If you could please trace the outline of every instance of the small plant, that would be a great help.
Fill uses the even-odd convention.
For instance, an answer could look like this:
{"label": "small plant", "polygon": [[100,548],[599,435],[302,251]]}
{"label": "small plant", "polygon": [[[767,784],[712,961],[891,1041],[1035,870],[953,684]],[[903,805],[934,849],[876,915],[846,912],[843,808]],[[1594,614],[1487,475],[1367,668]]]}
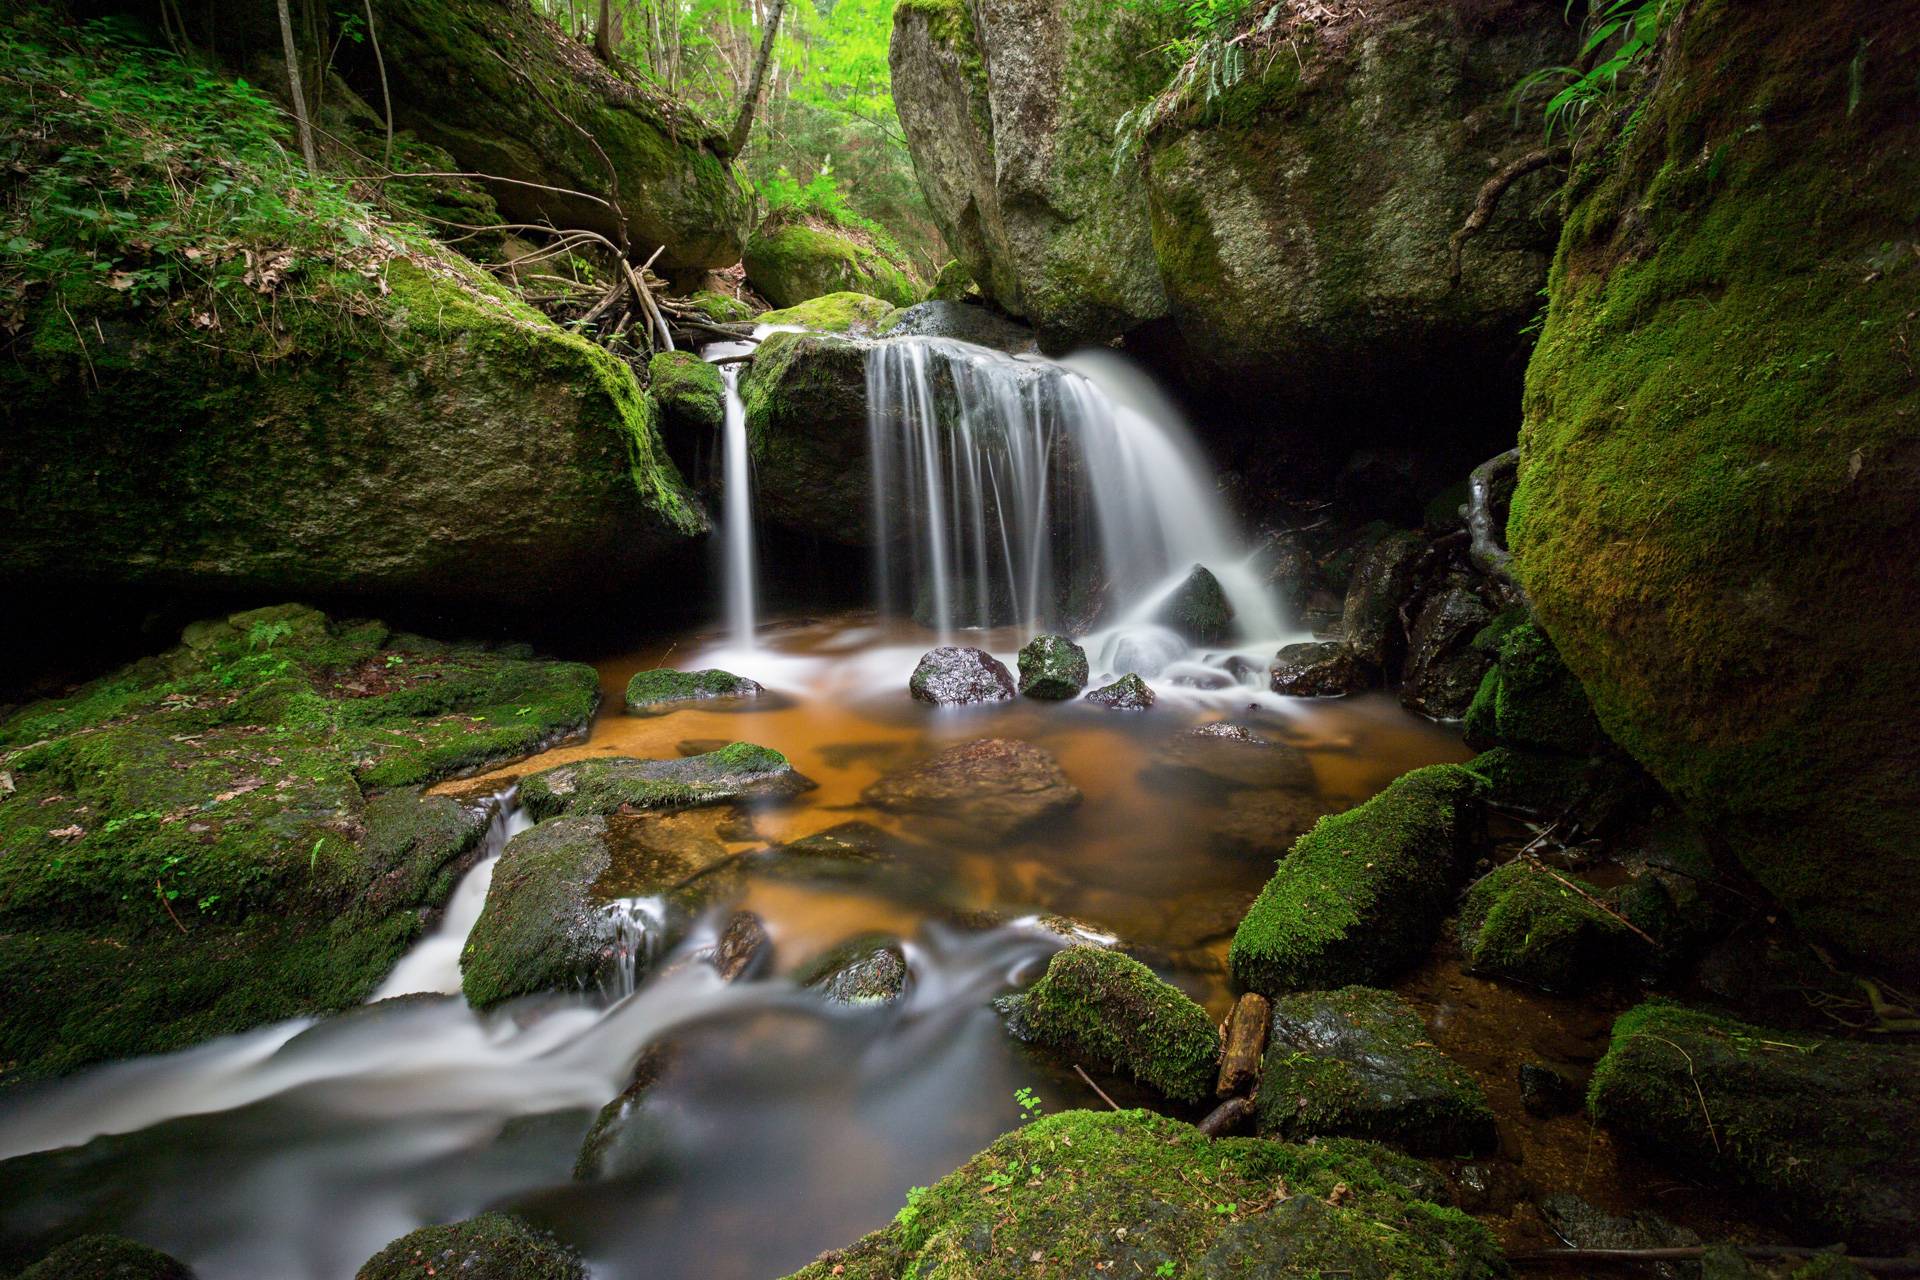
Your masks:
{"label": "small plant", "polygon": [[920,1214],[920,1204],[930,1189],[925,1186],[909,1187],[906,1196],[906,1204],[896,1213],[894,1223],[904,1230],[910,1230]]}
{"label": "small plant", "polygon": [[1030,1087],[1022,1086],[1015,1091],[1014,1099],[1019,1110],[1022,1121],[1031,1121],[1043,1114],[1043,1103],[1037,1092]]}
{"label": "small plant", "polygon": [[1237,1202],[1223,1202],[1215,1205],[1214,1210],[1215,1214],[1222,1217],[1231,1216],[1237,1212]]}
{"label": "small plant", "polygon": [[988,1173],[984,1180],[990,1191],[1003,1191],[1010,1187],[1015,1180],[1012,1174],[997,1170]]}
{"label": "small plant", "polygon": [[[1601,0],[1590,8],[1579,61],[1598,59],[1584,70],[1579,64],[1543,68],[1523,78],[1510,96],[1516,106],[1540,89],[1557,84],[1561,87],[1549,98],[1542,112],[1549,142],[1557,131],[1574,134],[1593,108],[1605,106],[1619,88],[1623,79],[1640,68],[1678,7],[1678,0]],[[1566,12],[1571,15],[1573,0],[1569,0]]]}
{"label": "small plant", "polygon": [[259,622],[252,625],[248,631],[247,642],[250,651],[257,652],[269,649],[292,634],[292,625],[284,620],[273,622]]}
{"label": "small plant", "polygon": [[1157,1266],[1153,1274],[1161,1280],[1168,1280],[1176,1274],[1176,1268],[1174,1262],[1170,1260],[1164,1260]]}

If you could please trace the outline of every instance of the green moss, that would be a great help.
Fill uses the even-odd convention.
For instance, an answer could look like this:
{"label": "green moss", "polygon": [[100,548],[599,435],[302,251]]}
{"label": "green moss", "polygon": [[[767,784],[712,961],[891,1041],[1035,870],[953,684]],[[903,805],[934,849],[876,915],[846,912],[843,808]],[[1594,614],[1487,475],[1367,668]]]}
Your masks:
{"label": "green moss", "polygon": [[707,319],[716,323],[735,323],[753,320],[755,312],[751,306],[738,298],[711,290],[700,290],[683,300],[701,312]]}
{"label": "green moss", "polygon": [[192,1272],[171,1256],[123,1237],[111,1235],[87,1235],[66,1243],[16,1276],[14,1280],[191,1280]]}
{"label": "green moss", "polygon": [[413,1280],[432,1275],[458,1276],[465,1280],[585,1280],[589,1272],[577,1254],[546,1232],[533,1227],[518,1218],[496,1211],[457,1223],[424,1227],[394,1240],[360,1268],[355,1280]]}
{"label": "green moss", "polygon": [[925,290],[902,264],[891,261],[879,247],[854,231],[797,221],[760,229],[748,243],[744,260],[749,282],[774,305],[789,308],[824,295],[845,291],[867,294],[899,307],[921,302]]}
{"label": "green moss", "polygon": [[1383,1140],[1423,1155],[1465,1155],[1490,1151],[1497,1143],[1493,1114],[1479,1086],[1466,1071],[1433,1046],[1419,1014],[1392,992],[1354,986],[1281,998],[1274,1003],[1271,1037],[1261,1067],[1257,1115],[1261,1135],[1296,1140],[1328,1135]]}
{"label": "green moss", "polygon": [[[781,332],[768,336],[756,350],[756,357],[741,386],[756,485],[756,517],[770,525],[820,538],[834,545],[868,548],[874,539],[866,374],[867,344],[834,334]],[[762,320],[838,324],[838,317],[807,314],[817,306],[867,315],[875,323],[895,313],[882,302],[844,293],[784,313],[771,313]]]}
{"label": "green moss", "polygon": [[1021,648],[1018,655],[1019,689],[1025,695],[1045,700],[1062,700],[1076,697],[1086,686],[1089,674],[1087,656],[1082,648],[1064,636],[1042,635]]}
{"label": "green moss", "polygon": [[914,1190],[892,1224],[843,1251],[827,1254],[790,1280],[894,1280],[905,1275],[927,1280],[1015,1274],[1053,1280],[1110,1274],[1133,1276],[1374,1275],[1410,1280],[1482,1280],[1505,1273],[1498,1249],[1483,1229],[1458,1210],[1437,1205],[1438,1183],[1421,1165],[1371,1144],[1334,1139],[1311,1147],[1240,1138],[1209,1140],[1185,1124],[1145,1111],[1072,1112],[1047,1117],[1008,1134],[933,1186]]}
{"label": "green moss", "polygon": [[1907,349],[1920,261],[1903,251],[1920,216],[1920,131],[1904,66],[1920,56],[1920,30],[1888,34],[1869,12],[1834,2],[1791,13],[1718,0],[1690,4],[1631,130],[1582,171],[1553,271],[1551,309],[1528,373],[1521,475],[1509,529],[1517,573],[1611,736],[1730,846],[1808,931],[1871,962],[1916,967],[1920,951],[1906,904],[1920,892],[1920,812],[1909,802],[1915,763],[1908,727],[1920,713],[1911,618],[1920,612],[1920,578],[1887,570],[1920,554],[1920,382]]}
{"label": "green moss", "polygon": [[1594,1070],[1588,1101],[1594,1118],[1649,1155],[1692,1173],[1755,1192],[1819,1240],[1844,1239],[1858,1251],[1906,1249],[1920,1227],[1920,1157],[1911,1139],[1920,1122],[1920,1047],[1851,1042],[1764,1029],[1711,1013],[1650,1000],[1616,1020],[1608,1052]]}
{"label": "green moss", "polygon": [[667,423],[686,431],[704,435],[718,432],[724,423],[725,385],[717,368],[693,352],[658,352],[649,363],[649,392],[660,408]]}
{"label": "green moss", "polygon": [[977,299],[980,291],[972,275],[965,265],[956,260],[950,260],[939,271],[927,295],[928,300],[953,302],[957,303]]}
{"label": "green moss", "polygon": [[496,865],[487,900],[461,952],[462,991],[474,1008],[487,1009],[516,996],[547,990],[566,990],[591,985],[611,974],[611,923],[603,919],[592,890],[612,863],[605,817],[593,814],[544,819],[512,839]]}
{"label": "green moss", "polygon": [[764,691],[755,681],[718,669],[710,669],[688,672],[665,668],[657,668],[636,673],[627,684],[625,703],[628,712],[636,714],[677,703],[722,698],[755,697]]}
{"label": "green moss", "polygon": [[1451,902],[1467,854],[1478,836],[1485,781],[1460,766],[1437,765],[1410,772],[1358,808],[1321,819],[1281,862],[1236,932],[1229,955],[1233,978],[1244,989],[1273,994],[1297,989],[1383,979],[1425,955]]}
{"label": "green moss", "polygon": [[1471,741],[1502,744],[1582,755],[1601,750],[1608,744],[1595,719],[1585,691],[1560,658],[1550,639],[1532,622],[1496,620],[1475,637],[1476,646],[1497,636],[1497,663],[1483,679],[1466,716],[1464,730]]}
{"label": "green moss", "polygon": [[895,304],[863,292],[841,291],[814,297],[784,309],[763,313],[758,322],[765,325],[791,326],[822,333],[872,334],[882,330],[898,310]]}
{"label": "green moss", "polygon": [[1523,859],[1505,864],[1478,881],[1467,893],[1460,916],[1461,945],[1467,964],[1473,970],[1556,991],[1575,991],[1622,976],[1637,960],[1644,960],[1643,944],[1618,916],[1601,907],[1602,890],[1579,879]]}
{"label": "green moss", "polygon": [[1078,945],[1056,953],[1042,979],[1027,992],[1017,1017],[1025,1031],[1036,1041],[1072,1057],[1139,1080],[1177,1102],[1197,1102],[1211,1094],[1218,1054],[1218,1035],[1206,1011],[1139,962],[1116,951]]}
{"label": "green moss", "polygon": [[717,751],[691,757],[662,760],[605,757],[559,766],[522,779],[518,800],[537,821],[558,814],[608,814],[623,810],[678,808],[723,803],[750,796],[771,798],[796,794],[815,785],[794,771],[781,752],[737,741]]}

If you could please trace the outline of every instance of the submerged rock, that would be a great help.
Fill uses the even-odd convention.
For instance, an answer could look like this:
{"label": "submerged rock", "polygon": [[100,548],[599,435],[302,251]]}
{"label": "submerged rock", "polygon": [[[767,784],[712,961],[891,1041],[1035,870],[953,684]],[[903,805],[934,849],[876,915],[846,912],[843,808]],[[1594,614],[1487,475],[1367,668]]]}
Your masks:
{"label": "submerged rock", "polygon": [[118,1235],[96,1234],[79,1237],[60,1246],[38,1262],[17,1273],[14,1280],[194,1280],[194,1271],[169,1255]]}
{"label": "submerged rock", "polygon": [[1074,698],[1085,688],[1090,674],[1085,650],[1065,636],[1043,634],[1031,641],[1020,650],[1018,655],[1019,691],[1027,696],[1045,700],[1062,700]]}
{"label": "submerged rock", "polygon": [[1523,1106],[1530,1115],[1547,1118],[1572,1111],[1580,1105],[1580,1093],[1576,1085],[1558,1070],[1541,1063],[1523,1063],[1518,1070],[1517,1075]]}
{"label": "submerged rock", "polygon": [[1219,1049],[1218,1035],[1205,1010],[1139,962],[1115,950],[1076,945],[1054,955],[1044,976],[1019,999],[1014,1017],[1021,1035],[1077,1061],[1135,1079],[1177,1102],[1196,1103],[1211,1095]]}
{"label": "submerged rock", "polygon": [[1270,669],[1270,687],[1274,693],[1299,697],[1324,697],[1342,696],[1370,688],[1372,681],[1366,669],[1343,642],[1303,642],[1285,646],[1279,650]]}
{"label": "submerged rock", "polygon": [[394,634],[377,622],[337,623],[315,610],[290,604],[191,624],[179,647],[0,718],[0,747],[9,788],[0,805],[0,1057],[12,1082],[59,1074],[108,1058],[162,1052],[270,1022],[340,1010],[365,1000],[421,931],[477,854],[489,817],[486,800],[422,794],[420,785],[530,753],[586,727],[599,694],[592,668]]}
{"label": "submerged rock", "polygon": [[983,739],[946,750],[917,765],[888,774],[863,792],[865,802],[889,811],[955,820],[989,837],[1001,837],[1077,806],[1082,797],[1050,753],[1026,742],[1004,739]]}
{"label": "submerged rock", "polygon": [[1250,788],[1311,793],[1315,785],[1311,764],[1303,750],[1290,744],[1271,741],[1235,725],[1215,723],[1184,731],[1155,749],[1143,776],[1152,782],[1204,787],[1219,790]]}
{"label": "submerged rock", "polygon": [[1157,699],[1150,686],[1136,674],[1128,673],[1112,683],[1088,692],[1084,700],[1111,710],[1129,711],[1150,709]]}
{"label": "submerged rock", "polygon": [[1188,576],[1156,612],[1154,622],[1167,627],[1194,644],[1209,645],[1223,643],[1232,633],[1234,611],[1214,574],[1204,566],[1195,565]]}
{"label": "submerged rock", "polygon": [[1920,1152],[1911,1139],[1920,1128],[1920,1046],[1854,1042],[1776,1031],[1660,1001],[1649,1001],[1616,1021],[1608,1051],[1595,1070],[1588,1099],[1592,1117],[1651,1158],[1712,1180],[1758,1193],[1816,1240],[1844,1239],[1857,1251],[1904,1252],[1920,1241]]}
{"label": "submerged rock", "polygon": [[423,1276],[457,1277],[461,1280],[587,1280],[588,1271],[578,1254],[550,1234],[506,1213],[491,1212],[457,1223],[420,1228],[393,1241],[360,1268],[355,1280],[418,1280]]}
{"label": "submerged rock", "polygon": [[633,714],[641,714],[682,703],[722,699],[757,698],[765,692],[763,686],[750,679],[717,669],[688,672],[665,668],[637,672],[629,681],[625,695],[626,710]]}
{"label": "submerged rock", "polygon": [[1264,860],[1278,859],[1286,854],[1298,838],[1310,830],[1320,818],[1339,809],[1310,790],[1289,788],[1281,789],[1234,789],[1209,814],[1205,824],[1213,846],[1231,854]]}
{"label": "submerged rock", "polygon": [[617,756],[588,759],[546,770],[522,779],[519,801],[537,821],[559,814],[607,814],[623,810],[678,809],[730,802],[747,798],[766,800],[792,797],[817,785],[797,772],[780,752],[737,741],[721,749],[702,755],[662,760],[646,760]]}
{"label": "submerged rock", "polygon": [[1604,892],[1572,875],[1552,871],[1524,858],[1497,868],[1472,886],[1462,905],[1459,924],[1462,951],[1469,970],[1557,991],[1572,992],[1620,978],[1650,958],[1650,948],[1606,902]]}
{"label": "submerged rock", "polygon": [[983,650],[968,647],[940,646],[923,655],[910,678],[909,689],[914,699],[940,706],[967,705],[1012,699],[1016,692],[1015,681],[1004,665]]}
{"label": "submerged rock", "polygon": [[870,1006],[891,1003],[904,993],[909,977],[909,969],[904,951],[897,939],[886,935],[870,934],[857,937],[832,948],[796,975],[801,986],[816,990],[833,1003],[852,1006]]}
{"label": "submerged rock", "polygon": [[1291,1139],[1338,1135],[1383,1140],[1421,1155],[1469,1155],[1487,1152],[1496,1145],[1494,1118],[1484,1094],[1468,1073],[1430,1043],[1425,1025],[1411,1006],[1389,991],[1355,986],[1279,998],[1274,1002],[1270,1038],[1262,1067],[1258,1101],[1259,1133]]}
{"label": "submerged rock", "polygon": [[711,953],[710,962],[722,980],[729,983],[754,976],[769,963],[772,950],[771,940],[761,919],[750,911],[738,911],[728,921]]}
{"label": "submerged rock", "polygon": [[1068,1111],[1034,1121],[1006,1135],[930,1188],[910,1193],[908,1205],[888,1226],[794,1274],[789,1280],[887,1280],[910,1275],[1080,1277],[1177,1275],[1201,1280],[1296,1275],[1398,1276],[1421,1280],[1488,1280],[1502,1271],[1501,1253],[1485,1229],[1457,1210],[1440,1207],[1445,1193],[1424,1165],[1374,1144],[1336,1139],[1305,1147],[1251,1138],[1209,1139],[1189,1125],[1149,1111]]}
{"label": "submerged rock", "polygon": [[584,1181],[628,1175],[643,1170],[659,1158],[659,1131],[656,1118],[645,1110],[648,1095],[672,1067],[678,1052],[673,1041],[655,1042],[640,1054],[627,1087],[602,1107],[582,1141],[573,1168],[574,1179]]}
{"label": "submerged rock", "polygon": [[920,301],[925,292],[904,262],[893,260],[868,234],[832,224],[824,219],[791,220],[775,214],[755,232],[745,248],[744,263],[748,282],[777,308],[789,308],[824,295],[853,292],[878,298],[894,306],[905,306]]}
{"label": "submerged rock", "polygon": [[1458,765],[1434,765],[1408,773],[1358,808],[1320,820],[1281,862],[1236,932],[1229,957],[1234,979],[1243,988],[1271,996],[1303,988],[1383,980],[1425,955],[1437,934],[1482,829],[1484,780]]}

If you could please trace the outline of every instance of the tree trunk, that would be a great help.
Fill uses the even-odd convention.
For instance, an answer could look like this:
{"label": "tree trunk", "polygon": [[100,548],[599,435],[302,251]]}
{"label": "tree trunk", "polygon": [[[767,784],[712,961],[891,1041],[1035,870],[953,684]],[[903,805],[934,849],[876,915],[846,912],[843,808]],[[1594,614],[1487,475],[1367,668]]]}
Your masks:
{"label": "tree trunk", "polygon": [[617,40],[615,30],[615,18],[612,0],[600,0],[599,11],[599,18],[594,37],[594,51],[601,61],[611,64],[615,61]]}
{"label": "tree trunk", "polygon": [[304,159],[310,172],[318,173],[318,165],[311,127],[308,116],[297,47],[294,38],[289,0],[277,0],[278,16],[298,135]]}
{"label": "tree trunk", "polygon": [[738,116],[729,135],[729,153],[736,157],[741,154],[748,139],[766,71],[776,39],[786,0],[772,0],[758,54],[755,60]]}

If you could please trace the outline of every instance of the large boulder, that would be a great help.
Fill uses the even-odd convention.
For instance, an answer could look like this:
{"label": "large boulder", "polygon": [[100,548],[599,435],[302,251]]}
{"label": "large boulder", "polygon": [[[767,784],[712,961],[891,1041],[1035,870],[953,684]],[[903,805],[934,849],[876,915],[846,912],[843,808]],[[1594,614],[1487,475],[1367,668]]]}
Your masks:
{"label": "large boulder", "polygon": [[1920,1046],[1846,1041],[1764,1028],[1654,1000],[1630,1011],[1615,1023],[1608,1052],[1595,1069],[1588,1101],[1594,1118],[1650,1157],[1757,1194],[1793,1221],[1807,1244],[1846,1240],[1856,1252],[1904,1253],[1920,1244],[1920,1151],[1911,1138],[1920,1125]]}
{"label": "large boulder", "polygon": [[194,1280],[194,1273],[174,1257],[120,1236],[97,1234],[79,1237],[54,1250],[38,1262],[17,1274],[16,1280]]}
{"label": "large boulder", "polygon": [[907,306],[919,301],[925,292],[906,267],[892,259],[884,247],[876,243],[872,235],[861,230],[814,221],[775,219],[760,227],[746,245],[744,261],[748,282],[777,308],[793,307],[816,297],[848,291],[875,297],[895,306]]}
{"label": "large boulder", "polygon": [[1170,628],[1193,643],[1204,645],[1220,644],[1231,636],[1234,611],[1215,575],[1203,566],[1197,564],[1161,606],[1154,621]]}
{"label": "large boulder", "polygon": [[1235,934],[1229,957],[1233,976],[1242,988],[1270,995],[1297,989],[1384,980],[1426,955],[1449,908],[1481,828],[1485,780],[1457,765],[1434,765],[1405,774],[1378,795],[1351,811],[1321,819],[1279,864]]}
{"label": "large boulder", "polygon": [[593,668],[391,635],[381,623],[336,623],[314,610],[286,605],[192,624],[179,647],[0,720],[0,1010],[0,1083],[63,1073],[107,1058],[162,1052],[280,1019],[331,1012],[363,1002],[446,900],[460,871],[476,858],[488,811],[420,792],[419,785],[533,752],[588,725],[599,692]]}
{"label": "large boulder", "polygon": [[1650,948],[1598,887],[1522,857],[1495,869],[1472,886],[1462,904],[1459,924],[1462,955],[1469,970],[1556,991],[1574,992],[1624,976],[1649,957]]}
{"label": "large boulder", "polygon": [[1042,979],[1019,998],[1012,1018],[1021,1035],[1080,1062],[1133,1078],[1177,1102],[1196,1103],[1211,1095],[1220,1040],[1207,1011],[1137,961],[1114,950],[1078,945],[1056,953]]}
{"label": "large boulder", "polygon": [[516,1217],[500,1212],[489,1212],[460,1222],[419,1228],[390,1243],[360,1268],[354,1280],[412,1280],[424,1276],[456,1276],[466,1280],[586,1280],[588,1272],[579,1255],[554,1237]]}
{"label": "large boulder", "polygon": [[1920,287],[1920,259],[1909,252],[1920,180],[1920,129],[1900,67],[1920,56],[1920,26],[1835,0],[1783,9],[1715,1],[1688,5],[1668,38],[1644,98],[1593,141],[1595,154],[1581,167],[1557,264],[1553,302],[1528,374],[1520,478],[1509,529],[1515,571],[1610,735],[1726,843],[1808,932],[1866,962],[1920,972],[1920,940],[1909,905],[1920,892],[1920,812],[1910,794],[1919,766],[1919,577],[1907,569],[1920,554],[1920,386],[1906,340]]}
{"label": "large boulder", "polygon": [[1050,754],[1041,748],[1017,740],[983,739],[944,751],[919,764],[886,775],[863,792],[865,802],[889,811],[949,820],[986,837],[1004,836],[1075,807],[1083,797]]}
{"label": "large boulder", "polygon": [[1489,1280],[1505,1272],[1500,1251],[1483,1227],[1445,1202],[1439,1180],[1417,1162],[1370,1143],[1333,1139],[1307,1147],[1250,1138],[1209,1139],[1188,1124],[1146,1111],[1068,1111],[1040,1119],[1004,1136],[932,1187],[914,1190],[891,1224],[795,1273],[789,1280],[885,1280],[912,1275],[970,1277],[1021,1275],[1050,1280],[1102,1275],[1191,1277],[1195,1280],[1297,1275],[1406,1276],[1429,1280]]}
{"label": "large boulder", "polygon": [[1269,683],[1273,692],[1287,696],[1306,697],[1342,696],[1364,690],[1371,685],[1370,671],[1342,641],[1318,641],[1290,644],[1279,650],[1269,669]]}
{"label": "large boulder", "polygon": [[741,385],[756,484],[756,517],[766,523],[845,546],[870,546],[878,534],[873,508],[867,388],[867,342],[823,333],[788,332],[769,335],[759,346]]}
{"label": "large boulder", "polygon": [[382,65],[377,67],[368,45],[349,45],[349,77],[371,102],[382,101],[380,75],[390,89],[397,123],[445,149],[467,170],[511,180],[489,184],[501,211],[516,221],[589,229],[630,244],[644,256],[664,245],[656,266],[677,272],[730,266],[738,261],[747,237],[750,201],[718,131],[694,109],[651,86],[630,70],[605,63],[534,8],[490,0],[379,0],[374,9]]}

